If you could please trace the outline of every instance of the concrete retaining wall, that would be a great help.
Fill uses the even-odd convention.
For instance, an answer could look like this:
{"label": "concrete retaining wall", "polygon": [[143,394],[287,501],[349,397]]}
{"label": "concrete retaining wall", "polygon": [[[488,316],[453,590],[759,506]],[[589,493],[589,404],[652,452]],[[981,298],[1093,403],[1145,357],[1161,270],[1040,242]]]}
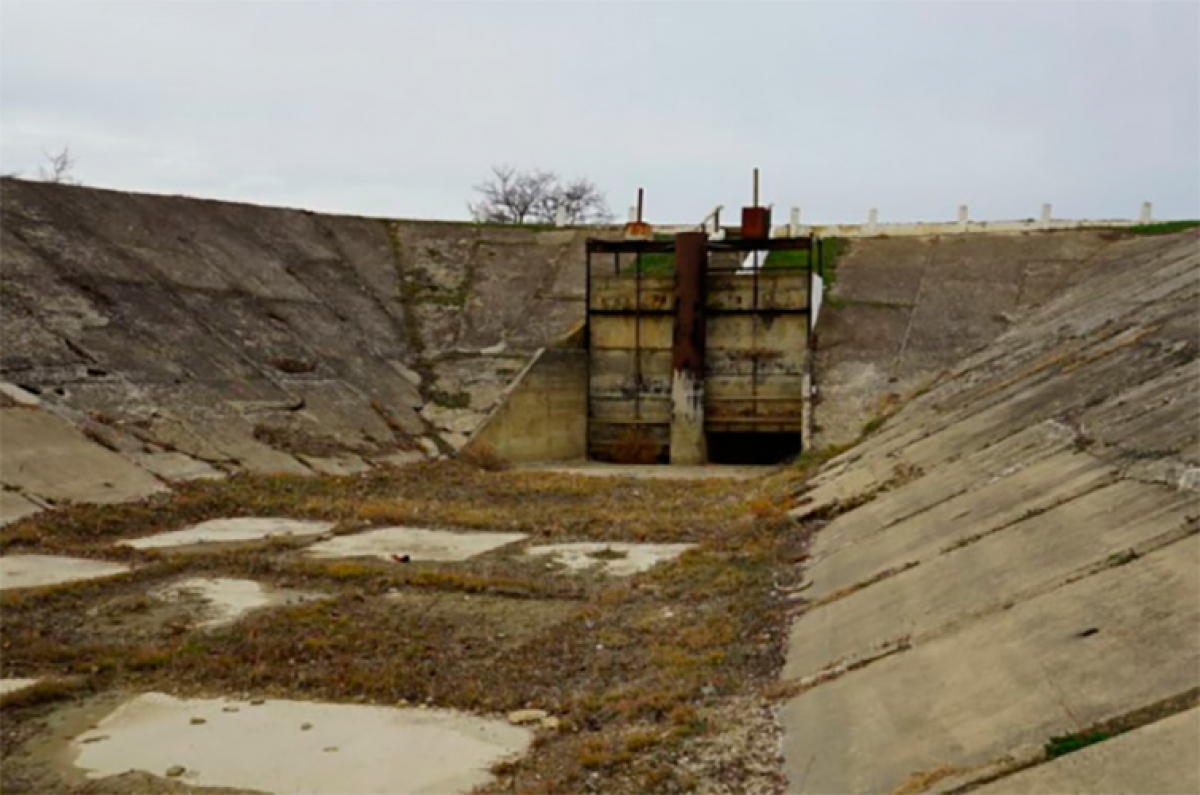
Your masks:
{"label": "concrete retaining wall", "polygon": [[472,437],[465,449],[487,445],[508,460],[515,463],[581,459],[586,457],[587,435],[587,351],[580,349],[547,348],[541,351],[505,394],[500,404]]}
{"label": "concrete retaining wall", "polygon": [[[155,484],[240,469],[264,473],[351,473],[451,450],[463,444],[535,353],[583,318],[583,241],[603,230],[553,230],[353,217],[170,196],[145,195],[4,178],[0,183],[0,304],[5,341],[0,351],[0,389],[40,400],[40,409],[79,429],[84,443],[121,458]],[[64,495],[20,481],[6,468],[0,521],[53,498],[91,500],[88,487]],[[36,460],[37,448],[4,453]]]}
{"label": "concrete retaining wall", "polygon": [[868,238],[853,240],[837,264],[836,279],[829,291],[819,317],[815,383],[819,394],[815,411],[818,445],[852,442],[868,423],[1019,323],[1022,318],[1081,282],[1126,267],[1128,243],[1142,240],[1109,229],[1043,233],[933,237]]}
{"label": "concrete retaining wall", "polygon": [[[1200,478],[1200,333],[1195,320],[1200,287],[1200,234],[1101,241],[1081,276],[1017,318],[989,344],[948,366],[943,377],[810,481],[792,514],[815,532],[783,676],[794,695],[782,708],[789,791],[798,793],[957,792],[991,781],[984,792],[1195,792],[1200,764],[1200,634],[1200,524],[1197,513]],[[915,301],[910,335],[944,336],[922,314],[982,303],[1005,287],[980,275],[1004,260],[959,252],[944,270],[957,268],[979,288],[935,305]],[[892,281],[883,262],[869,284],[898,294],[927,279],[899,266]],[[1059,759],[1045,751],[1054,738],[1099,745]],[[866,286],[845,270],[847,293]],[[910,263],[917,274],[927,269],[927,252]],[[1176,749],[1173,754],[1152,751],[1160,741]]]}

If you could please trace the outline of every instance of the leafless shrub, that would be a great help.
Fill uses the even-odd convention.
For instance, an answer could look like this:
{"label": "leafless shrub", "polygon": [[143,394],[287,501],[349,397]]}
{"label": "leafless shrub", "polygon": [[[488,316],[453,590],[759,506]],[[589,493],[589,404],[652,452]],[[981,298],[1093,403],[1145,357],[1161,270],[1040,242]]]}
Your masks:
{"label": "leafless shrub", "polygon": [[74,177],[73,172],[76,162],[68,147],[64,147],[59,152],[42,152],[46,161],[38,170],[38,178],[42,181],[60,184],[79,184],[78,180]]}
{"label": "leafless shrub", "polygon": [[554,223],[561,217],[567,224],[602,223],[610,221],[612,217],[604,195],[593,182],[583,177],[564,182],[554,172],[537,169],[525,171],[519,171],[509,166],[499,166],[492,169],[492,178],[473,187],[479,197],[477,201],[468,202],[468,208],[476,222],[508,224],[541,223]]}
{"label": "leafless shrub", "polygon": [[461,450],[458,456],[460,460],[472,466],[486,471],[495,472],[511,469],[512,464],[492,446],[485,442],[476,442]]}

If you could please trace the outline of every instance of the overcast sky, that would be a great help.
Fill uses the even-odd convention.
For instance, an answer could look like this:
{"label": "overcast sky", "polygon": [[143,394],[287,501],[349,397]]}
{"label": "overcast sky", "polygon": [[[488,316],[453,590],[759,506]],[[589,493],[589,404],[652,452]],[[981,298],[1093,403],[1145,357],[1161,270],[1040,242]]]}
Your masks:
{"label": "overcast sky", "polygon": [[734,208],[749,202],[753,166],[763,170],[764,200],[781,209],[799,204],[810,221],[860,221],[874,205],[883,221],[949,219],[963,202],[977,219],[1030,218],[1048,200],[1059,217],[1131,217],[1149,199],[1160,217],[1200,217],[1200,2],[701,2],[585,3],[179,0],[68,3],[55,0],[0,0],[0,164],[5,172],[35,173],[43,152],[68,146],[77,159],[76,176],[86,184],[395,217],[464,218],[473,187],[497,163],[592,177],[622,217],[640,185],[646,188],[649,221],[697,221],[718,203]]}

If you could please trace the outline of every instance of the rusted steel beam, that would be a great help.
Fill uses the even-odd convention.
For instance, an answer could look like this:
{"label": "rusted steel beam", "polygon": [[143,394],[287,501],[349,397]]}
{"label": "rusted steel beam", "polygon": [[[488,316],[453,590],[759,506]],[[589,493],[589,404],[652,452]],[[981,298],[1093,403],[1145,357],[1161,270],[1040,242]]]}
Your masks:
{"label": "rusted steel beam", "polygon": [[707,235],[702,232],[689,232],[676,235],[675,290],[675,311],[673,357],[673,368],[677,371],[685,371],[698,378],[703,376],[705,339],[705,312],[707,249]]}
{"label": "rusted steel beam", "polygon": [[[813,246],[812,239],[808,237],[798,238],[771,238],[760,240],[748,240],[738,239],[707,242],[707,248],[711,253],[728,252],[807,250]],[[674,240],[655,240],[633,239],[614,240],[591,238],[586,241],[587,252],[596,253],[670,253],[675,251],[676,244]]]}

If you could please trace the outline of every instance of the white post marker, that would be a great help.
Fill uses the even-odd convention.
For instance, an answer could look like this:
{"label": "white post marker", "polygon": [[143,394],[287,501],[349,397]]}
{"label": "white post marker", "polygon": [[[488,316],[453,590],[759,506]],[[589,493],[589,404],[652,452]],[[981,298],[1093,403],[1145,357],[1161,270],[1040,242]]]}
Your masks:
{"label": "white post marker", "polygon": [[1049,203],[1044,203],[1041,208],[1040,223],[1041,227],[1047,228],[1051,225],[1052,209],[1052,205]]}
{"label": "white post marker", "polygon": [[1152,219],[1152,203],[1147,201],[1142,203],[1139,220],[1143,224],[1150,223]]}
{"label": "white post marker", "polygon": [[966,231],[968,225],[969,213],[968,205],[963,204],[958,207],[957,221],[959,226],[962,231]]}
{"label": "white post marker", "polygon": [[868,216],[868,233],[873,234],[877,233],[878,221],[878,208],[870,208]]}
{"label": "white post marker", "polygon": [[559,206],[556,210],[555,223],[556,226],[565,226],[567,223],[566,207]]}
{"label": "white post marker", "polygon": [[799,236],[800,231],[801,211],[799,207],[792,207],[790,211],[789,236],[794,237]]}

